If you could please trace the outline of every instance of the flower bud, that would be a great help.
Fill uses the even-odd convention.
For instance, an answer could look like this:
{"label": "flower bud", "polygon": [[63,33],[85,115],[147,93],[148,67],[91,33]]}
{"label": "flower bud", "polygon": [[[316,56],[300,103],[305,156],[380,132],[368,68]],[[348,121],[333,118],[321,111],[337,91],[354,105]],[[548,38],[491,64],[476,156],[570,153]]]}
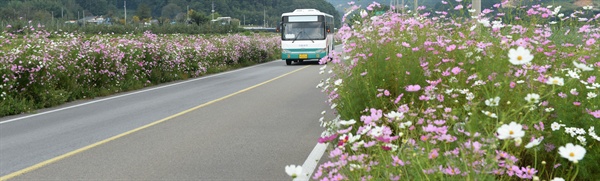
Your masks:
{"label": "flower bud", "polygon": [[514,141],[515,139],[515,144],[516,146],[520,146],[522,142],[522,139],[520,138],[515,138]]}

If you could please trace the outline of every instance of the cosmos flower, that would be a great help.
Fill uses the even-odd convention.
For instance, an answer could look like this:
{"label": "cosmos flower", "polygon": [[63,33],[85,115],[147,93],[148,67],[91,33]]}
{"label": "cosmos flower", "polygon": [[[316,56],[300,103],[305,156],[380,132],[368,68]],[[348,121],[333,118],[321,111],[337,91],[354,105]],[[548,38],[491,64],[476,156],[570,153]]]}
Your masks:
{"label": "cosmos flower", "polygon": [[499,105],[500,97],[494,97],[496,98],[491,98],[486,100],[485,103],[487,106],[494,107]]}
{"label": "cosmos flower", "polygon": [[298,165],[289,165],[285,167],[285,171],[289,176],[293,178],[297,178],[298,176],[302,174],[302,166]]}
{"label": "cosmos flower", "polygon": [[530,51],[520,46],[516,49],[510,49],[508,55],[510,63],[511,63],[514,65],[521,65],[526,64],[532,61],[534,57],[530,52]]}
{"label": "cosmos flower", "polygon": [[527,94],[527,95],[524,99],[529,103],[538,103],[540,99],[540,95],[535,93],[530,93],[532,94]]}
{"label": "cosmos flower", "polygon": [[523,137],[525,133],[522,129],[522,125],[518,124],[514,122],[511,122],[511,123],[507,125],[505,124],[501,126],[497,129],[498,137],[500,139],[512,139],[519,138]]}
{"label": "cosmos flower", "polygon": [[579,145],[575,145],[571,143],[567,143],[566,146],[562,146],[558,148],[559,152],[560,155],[564,158],[565,158],[574,163],[576,163],[581,160],[582,160],[586,152],[585,148]]}
{"label": "cosmos flower", "polygon": [[586,65],[587,64],[578,63],[574,61],[573,63],[575,67],[582,70],[583,71],[590,71],[594,70],[593,68]]}
{"label": "cosmos flower", "polygon": [[549,77],[547,81],[546,80],[546,84],[552,85],[556,85],[563,86],[564,84],[564,79],[560,77]]}
{"label": "cosmos flower", "polygon": [[540,144],[543,139],[543,137],[539,138],[534,139],[526,145],[525,144],[525,148],[531,148],[536,146]]}
{"label": "cosmos flower", "polygon": [[420,90],[422,88],[418,85],[409,85],[406,87],[406,91],[411,92],[415,92]]}

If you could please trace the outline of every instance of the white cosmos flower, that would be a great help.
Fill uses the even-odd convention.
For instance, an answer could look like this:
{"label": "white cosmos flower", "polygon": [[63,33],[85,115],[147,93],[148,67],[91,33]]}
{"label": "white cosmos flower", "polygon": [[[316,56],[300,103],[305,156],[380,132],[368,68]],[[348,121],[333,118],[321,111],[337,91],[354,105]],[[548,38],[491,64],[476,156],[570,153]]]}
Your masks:
{"label": "white cosmos flower", "polygon": [[510,49],[508,54],[509,60],[513,65],[519,65],[526,64],[532,61],[534,57],[529,50],[528,50],[523,47],[520,46],[516,49]]}
{"label": "white cosmos flower", "polygon": [[409,127],[413,124],[412,123],[411,121],[406,121],[408,122],[400,123],[399,126],[401,129],[408,127]]}
{"label": "white cosmos flower", "polygon": [[522,129],[522,125],[518,124],[514,122],[511,122],[511,123],[507,125],[505,124],[501,126],[497,129],[498,137],[500,139],[514,139],[523,137],[525,133]]}
{"label": "white cosmos flower", "polygon": [[491,98],[486,100],[485,103],[487,106],[494,107],[499,105],[500,97],[494,97],[496,98]]}
{"label": "white cosmos flower", "polygon": [[555,178],[550,181],[564,181],[566,180],[560,177],[555,177]]}
{"label": "white cosmos flower", "polygon": [[470,26],[470,31],[474,31],[477,26],[475,25],[471,27]]}
{"label": "white cosmos flower", "polygon": [[532,94],[527,94],[527,97],[526,95],[525,100],[529,103],[538,103],[540,98],[540,95],[539,94],[531,93]]}
{"label": "white cosmos flower", "polygon": [[564,84],[564,79],[561,77],[549,77],[546,83],[550,85],[556,85],[563,86]]}
{"label": "white cosmos flower", "polygon": [[295,178],[302,174],[302,166],[298,165],[289,165],[285,167],[285,170],[288,175],[293,178]]}
{"label": "white cosmos flower", "polygon": [[348,138],[348,143],[353,143],[357,141],[361,138],[361,135],[352,135],[352,133],[349,133]]}
{"label": "white cosmos flower", "polygon": [[363,10],[360,11],[360,14],[362,18],[365,18],[367,15],[368,17],[368,15],[367,11],[363,9]]}
{"label": "white cosmos flower", "polygon": [[562,6],[558,6],[554,9],[553,14],[555,15],[559,13]]}
{"label": "white cosmos flower", "polygon": [[551,127],[552,131],[556,131],[560,129],[560,127],[565,126],[564,124],[558,124],[557,122],[553,122],[550,126],[550,129]]}
{"label": "white cosmos flower", "polygon": [[582,136],[578,136],[576,137],[578,141],[579,140],[583,145],[586,145],[586,138]]}
{"label": "white cosmos flower", "polygon": [[345,126],[349,125],[352,125],[356,123],[357,122],[353,119],[350,120],[346,121],[343,121],[345,120],[339,121],[340,126],[341,125],[347,125]]}
{"label": "white cosmos flower", "polygon": [[383,127],[376,126],[372,129],[371,130],[370,132],[369,132],[371,136],[376,137],[378,137],[382,135],[383,133]]}
{"label": "white cosmos flower", "polygon": [[567,159],[572,162],[576,163],[580,160],[582,160],[586,152],[585,148],[579,145],[575,145],[571,143],[567,143],[566,146],[562,146],[558,148],[559,153],[562,157]]}
{"label": "white cosmos flower", "polygon": [[466,99],[470,101],[474,99],[475,97],[475,95],[474,94],[469,92],[469,93],[466,94]]}
{"label": "white cosmos flower", "polygon": [[492,29],[500,29],[504,27],[506,26],[504,25],[503,25],[501,21],[492,21]]}
{"label": "white cosmos flower", "polygon": [[338,86],[342,84],[343,80],[341,79],[339,79],[335,81],[334,84],[334,85]]}
{"label": "white cosmos flower", "polygon": [[484,27],[490,27],[491,25],[489,20],[487,19],[479,19],[478,22],[482,24],[483,24]]}
{"label": "white cosmos flower", "polygon": [[588,92],[587,95],[587,99],[592,99],[598,96],[597,95],[597,94],[593,92]]}
{"label": "white cosmos flower", "polygon": [[587,64],[578,63],[574,61],[573,60],[573,64],[574,64],[576,68],[581,69],[583,71],[590,71],[594,70],[593,68],[586,65]]}
{"label": "white cosmos flower", "polygon": [[482,109],[482,113],[483,113],[488,116],[494,118],[498,118],[496,114],[488,111],[483,111]]}
{"label": "white cosmos flower", "polygon": [[530,142],[526,145],[525,144],[525,148],[531,148],[536,146],[540,144],[543,139],[543,137],[541,137],[536,139],[535,139]]}
{"label": "white cosmos flower", "polygon": [[403,116],[404,113],[400,113],[395,111],[393,111],[389,113],[385,115],[385,116],[394,121],[398,120],[402,120],[404,118],[404,114]]}

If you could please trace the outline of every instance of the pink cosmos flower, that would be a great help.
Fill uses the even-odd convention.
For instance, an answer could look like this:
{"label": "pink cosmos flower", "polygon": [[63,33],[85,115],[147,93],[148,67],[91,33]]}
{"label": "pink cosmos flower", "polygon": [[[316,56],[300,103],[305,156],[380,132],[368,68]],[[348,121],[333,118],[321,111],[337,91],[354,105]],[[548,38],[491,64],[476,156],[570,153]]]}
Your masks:
{"label": "pink cosmos flower", "polygon": [[455,67],[451,70],[454,75],[458,75],[462,69],[458,67]]}
{"label": "pink cosmos flower", "polygon": [[559,95],[558,96],[562,98],[566,98],[567,96],[568,95],[562,92],[561,92],[557,94]]}
{"label": "pink cosmos flower", "polygon": [[453,9],[455,10],[459,10],[463,8],[463,5],[460,4],[458,5]]}
{"label": "pink cosmos flower", "polygon": [[586,45],[590,46],[594,44],[595,44],[596,40],[592,38],[591,38],[586,41]]}
{"label": "pink cosmos flower", "polygon": [[573,105],[578,106],[582,105],[581,104],[581,102],[573,102]]}
{"label": "pink cosmos flower", "polygon": [[516,84],[515,82],[510,82],[510,88],[515,88]]}
{"label": "pink cosmos flower", "polygon": [[461,173],[460,169],[458,167],[452,168],[453,167],[449,167],[444,169],[443,168],[443,172],[446,174],[451,175],[456,175]]}
{"label": "pink cosmos flower", "polygon": [[437,149],[433,149],[429,154],[428,158],[431,159],[437,158],[439,155],[439,154]]}
{"label": "pink cosmos flower", "polygon": [[587,80],[587,82],[591,84],[595,82],[596,78],[596,76],[590,76]]}
{"label": "pink cosmos flower", "polygon": [[392,155],[393,162],[392,163],[393,166],[404,166],[405,164],[405,162],[401,160],[396,156]]}
{"label": "pink cosmos flower", "polygon": [[589,112],[589,114],[590,114],[596,118],[600,118],[600,110],[595,110],[597,111]]}
{"label": "pink cosmos flower", "polygon": [[450,52],[451,51],[455,50],[456,49],[456,45],[452,44],[454,45],[448,45],[450,46],[446,47],[446,51]]}
{"label": "pink cosmos flower", "polygon": [[318,139],[319,144],[320,143],[324,143],[334,140],[336,137],[337,139],[337,134],[332,134],[334,135],[322,137]]}
{"label": "pink cosmos flower", "polygon": [[415,92],[420,90],[421,89],[420,85],[409,85],[406,87],[406,91],[411,92]]}

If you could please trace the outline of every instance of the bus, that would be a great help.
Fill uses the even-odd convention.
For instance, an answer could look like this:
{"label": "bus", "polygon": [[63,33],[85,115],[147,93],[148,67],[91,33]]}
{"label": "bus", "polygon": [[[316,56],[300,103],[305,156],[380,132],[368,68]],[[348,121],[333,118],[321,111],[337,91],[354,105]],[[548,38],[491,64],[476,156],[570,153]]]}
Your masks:
{"label": "bus", "polygon": [[292,12],[282,14],[281,24],[278,29],[281,33],[282,60],[286,60],[286,65],[290,65],[294,62],[302,63],[304,60],[311,59],[320,59],[327,56],[333,50],[334,44],[333,36],[334,22],[333,16],[319,11],[315,9],[297,9]]}

